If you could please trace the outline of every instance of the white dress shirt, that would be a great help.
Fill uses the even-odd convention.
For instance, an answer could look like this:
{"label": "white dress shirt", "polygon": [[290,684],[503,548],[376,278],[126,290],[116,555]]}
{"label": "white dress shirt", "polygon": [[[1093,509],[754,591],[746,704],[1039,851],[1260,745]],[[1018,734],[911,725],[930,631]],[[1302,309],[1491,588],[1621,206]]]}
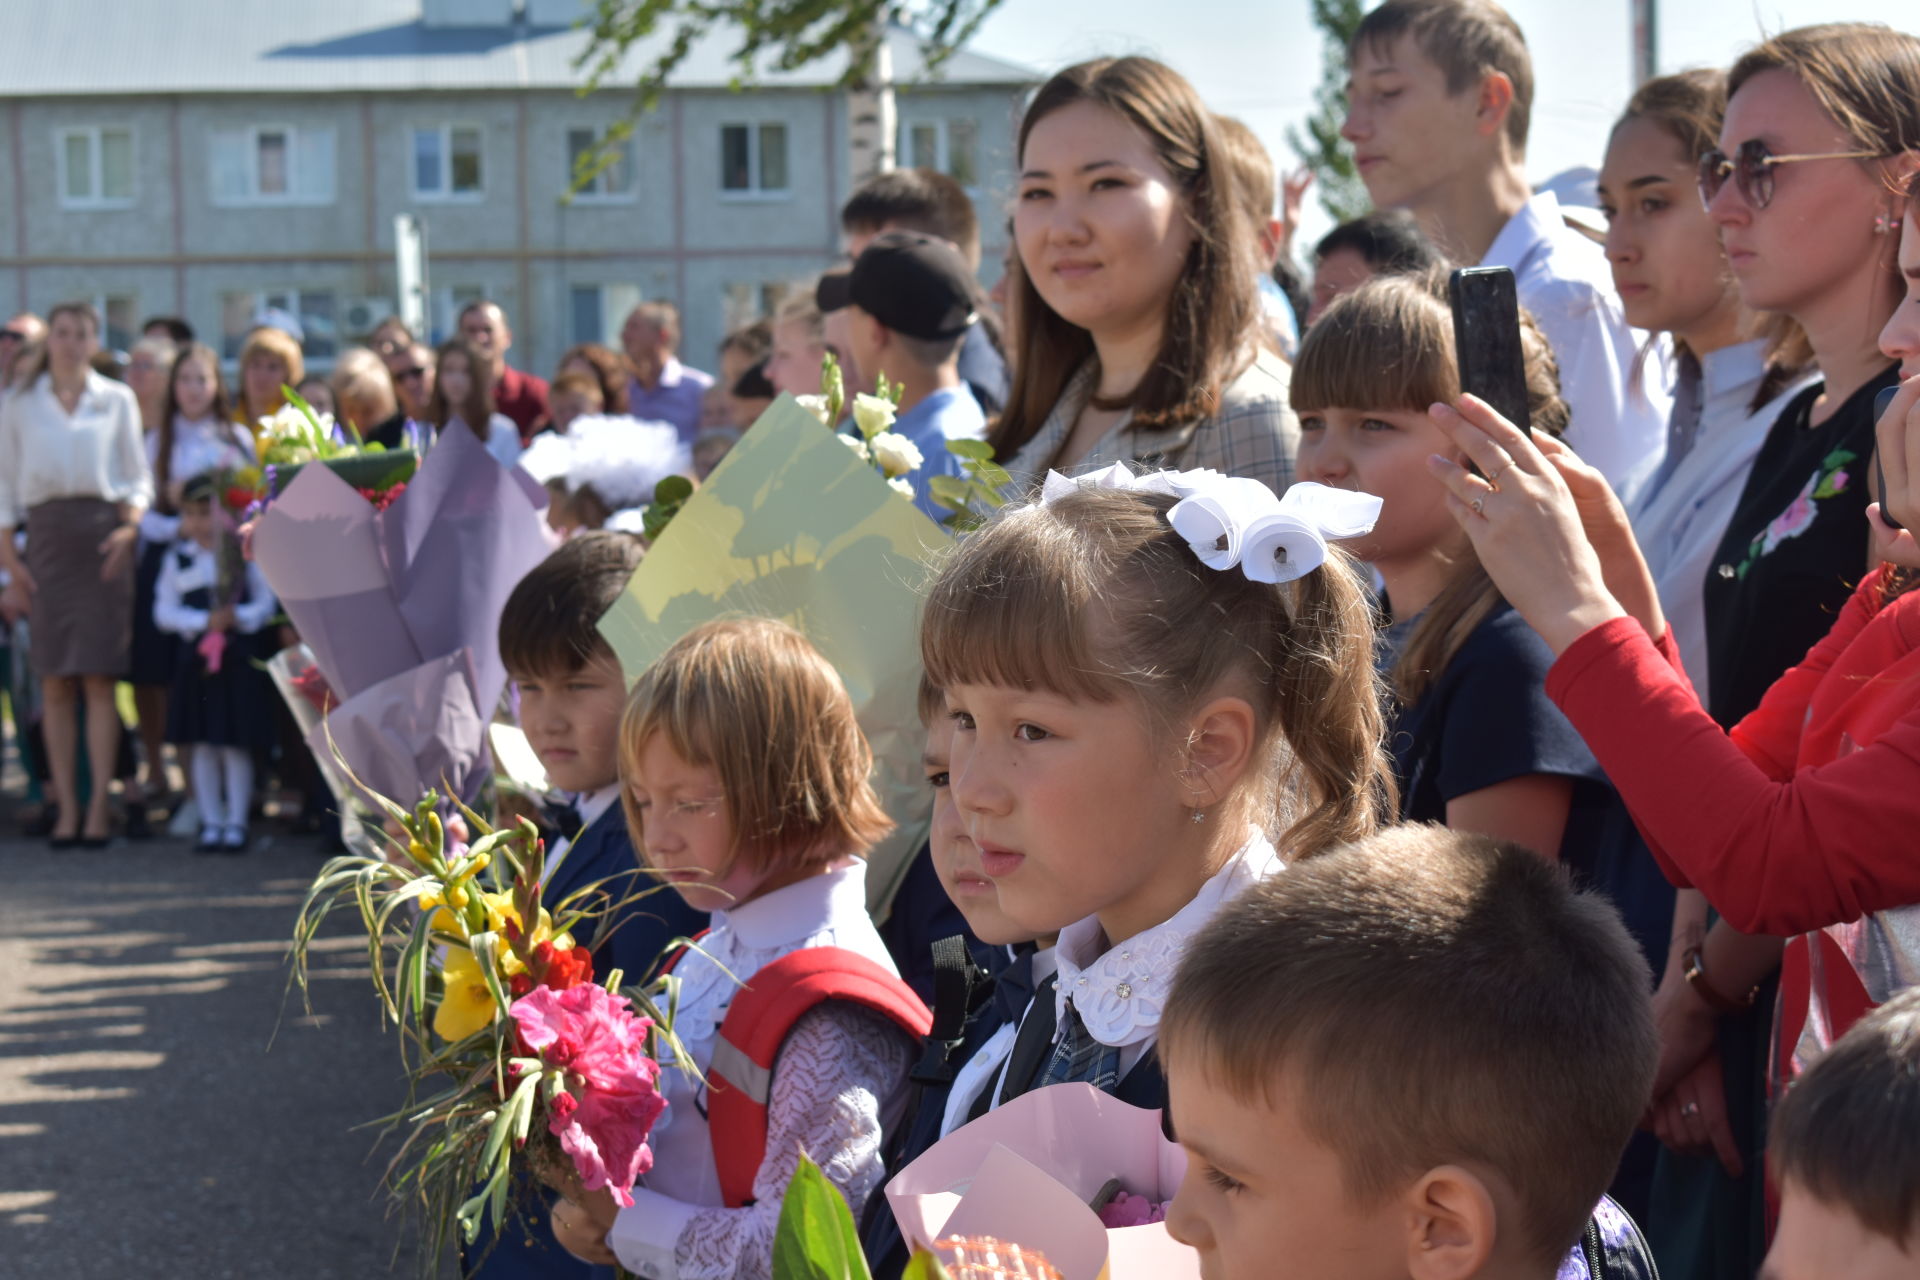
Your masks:
{"label": "white dress shirt", "polygon": [[1705,705],[1709,697],[1706,620],[1703,588],[1714,558],[1757,455],[1784,405],[1818,376],[1813,374],[1792,383],[1756,411],[1749,406],[1766,374],[1766,341],[1756,340],[1713,351],[1700,360],[1700,419],[1692,448],[1630,510],[1634,533],[1652,574],[1666,620],[1681,654],[1684,669]]}
{"label": "white dress shirt", "polygon": [[554,842],[544,861],[541,876],[542,883],[549,883],[576,839],[602,817],[611,806],[620,799],[621,784],[617,781],[603,788],[577,797],[574,805],[580,821],[575,831],[562,833]]}
{"label": "white dress shirt", "polygon": [[[187,605],[183,597],[200,588],[217,594],[220,589],[220,567],[212,550],[182,539],[167,552],[155,588],[154,619],[157,629],[193,641],[207,632],[211,610]],[[234,604],[235,630],[248,635],[259,633],[278,613],[279,604],[257,565],[249,560],[244,563],[247,600]]]}
{"label": "white dress shirt", "polygon": [[1508,267],[1514,273],[1519,304],[1531,313],[1553,348],[1558,362],[1562,397],[1572,411],[1567,443],[1602,473],[1629,507],[1664,456],[1670,396],[1666,340],[1658,339],[1638,373],[1635,360],[1646,334],[1627,325],[1602,248],[1582,233],[1567,226],[1556,196],[1544,191],[1532,197],[1499,232],[1480,265]]}
{"label": "white dress shirt", "polygon": [[[965,1123],[973,1104],[984,1088],[991,1087],[996,1091],[991,1106],[999,1106],[999,1092],[1003,1085],[1003,1070],[1011,1054],[1019,1027],[1032,1012],[1033,1005],[1031,1001],[1019,1020],[1002,1024],[957,1071],[950,1089],[940,1131],[942,1138]],[[1057,958],[1053,946],[1034,952],[1029,959],[1032,987],[1035,992],[1044,992],[1057,970]]]}
{"label": "white dress shirt", "polygon": [[145,509],[152,501],[152,481],[146,455],[137,400],[129,388],[89,370],[76,409],[70,416],[54,393],[50,373],[42,373],[30,386],[15,390],[0,408],[0,530],[21,525],[30,509],[52,499],[93,498]]}

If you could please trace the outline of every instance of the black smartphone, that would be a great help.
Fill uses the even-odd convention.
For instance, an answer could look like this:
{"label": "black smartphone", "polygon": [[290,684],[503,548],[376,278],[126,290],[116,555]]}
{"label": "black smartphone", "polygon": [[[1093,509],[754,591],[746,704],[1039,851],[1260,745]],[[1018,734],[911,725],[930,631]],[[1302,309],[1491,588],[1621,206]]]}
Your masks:
{"label": "black smartphone", "polygon": [[1477,396],[1524,433],[1531,427],[1516,289],[1513,273],[1506,267],[1478,267],[1453,270],[1449,279],[1449,297],[1452,311],[1461,389]]}
{"label": "black smartphone", "polygon": [[[1886,482],[1879,450],[1876,446],[1874,457],[1876,488],[1879,495],[1880,507],[1879,518],[1889,528],[1898,530],[1904,527],[1888,511],[1886,503]],[[1885,388],[1876,394],[1873,411],[1873,421],[1877,424],[1887,412],[1899,388],[1898,384]]]}

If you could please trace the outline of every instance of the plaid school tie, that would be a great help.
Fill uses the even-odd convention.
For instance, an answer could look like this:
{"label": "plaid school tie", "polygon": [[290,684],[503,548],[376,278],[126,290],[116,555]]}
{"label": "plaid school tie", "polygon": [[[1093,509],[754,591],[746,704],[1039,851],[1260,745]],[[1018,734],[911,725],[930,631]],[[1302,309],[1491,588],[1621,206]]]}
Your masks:
{"label": "plaid school tie", "polygon": [[1072,1082],[1086,1083],[1103,1092],[1111,1093],[1117,1085],[1119,1074],[1119,1049],[1100,1042],[1087,1029],[1075,1006],[1069,998],[1060,1038],[1046,1067],[1035,1087]]}

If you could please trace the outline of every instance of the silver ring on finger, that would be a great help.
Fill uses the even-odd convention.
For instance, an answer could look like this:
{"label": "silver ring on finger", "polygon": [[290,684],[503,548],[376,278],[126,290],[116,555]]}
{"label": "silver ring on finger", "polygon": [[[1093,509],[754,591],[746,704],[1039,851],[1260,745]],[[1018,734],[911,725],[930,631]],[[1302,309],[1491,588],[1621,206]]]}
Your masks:
{"label": "silver ring on finger", "polygon": [[1486,476],[1487,482],[1496,488],[1498,479],[1507,470],[1511,469],[1514,463],[1510,457],[1498,468]]}
{"label": "silver ring on finger", "polygon": [[1484,496],[1477,496],[1471,500],[1470,505],[1476,514],[1484,516],[1485,500]]}
{"label": "silver ring on finger", "polygon": [[1690,1100],[1683,1103],[1680,1111],[1682,1116],[1689,1119],[1697,1118],[1700,1114],[1699,1104],[1695,1101]]}

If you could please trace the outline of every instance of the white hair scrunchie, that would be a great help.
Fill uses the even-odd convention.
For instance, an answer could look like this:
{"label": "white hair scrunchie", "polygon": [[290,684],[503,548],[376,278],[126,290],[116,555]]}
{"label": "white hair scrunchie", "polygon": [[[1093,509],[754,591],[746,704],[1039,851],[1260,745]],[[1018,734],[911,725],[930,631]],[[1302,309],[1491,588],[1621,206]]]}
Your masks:
{"label": "white hair scrunchie", "polygon": [[1170,524],[1206,566],[1223,571],[1238,567],[1251,581],[1272,584],[1294,581],[1324,564],[1329,542],[1361,536],[1373,529],[1383,502],[1377,496],[1306,482],[1295,483],[1279,498],[1260,480],[1225,475],[1212,470],[1133,472],[1122,462],[1080,477],[1068,477],[1050,470],[1043,484],[1038,505],[1045,506],[1084,488],[1130,490],[1163,494],[1179,499],[1166,515]]}

